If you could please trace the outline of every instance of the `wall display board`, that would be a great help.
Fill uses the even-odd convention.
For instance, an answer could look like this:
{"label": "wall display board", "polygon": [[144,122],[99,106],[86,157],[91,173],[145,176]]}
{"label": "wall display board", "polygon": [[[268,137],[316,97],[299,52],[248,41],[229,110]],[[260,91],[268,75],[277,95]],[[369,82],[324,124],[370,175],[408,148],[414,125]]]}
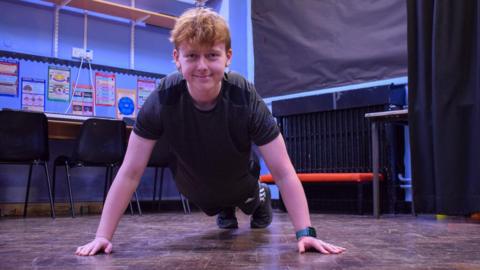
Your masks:
{"label": "wall display board", "polygon": [[57,101],[68,102],[70,99],[70,86],[71,70],[68,68],[63,68],[50,66],[48,70],[48,95],[47,93],[48,100]]}
{"label": "wall display board", "polygon": [[17,61],[5,60],[0,60],[0,95],[13,96],[18,96],[18,84],[19,64]]}
{"label": "wall display board", "polygon": [[22,78],[21,83],[21,109],[23,110],[43,112],[45,111],[45,91],[46,81],[41,79],[26,78]]}
{"label": "wall display board", "polygon": [[116,79],[115,74],[108,74],[99,72],[95,72],[95,87],[96,91],[95,92],[96,96],[95,99],[96,105],[105,106],[114,106],[116,98],[115,99]]}
{"label": "wall display board", "polygon": [[155,89],[156,88],[156,84],[155,80],[143,79],[138,78],[140,79],[137,79],[137,105],[139,109],[141,108],[148,97]]}
{"label": "wall display board", "polygon": [[77,85],[77,88],[76,88],[72,98],[72,114],[79,115],[90,116],[94,116],[94,89],[89,85]]}

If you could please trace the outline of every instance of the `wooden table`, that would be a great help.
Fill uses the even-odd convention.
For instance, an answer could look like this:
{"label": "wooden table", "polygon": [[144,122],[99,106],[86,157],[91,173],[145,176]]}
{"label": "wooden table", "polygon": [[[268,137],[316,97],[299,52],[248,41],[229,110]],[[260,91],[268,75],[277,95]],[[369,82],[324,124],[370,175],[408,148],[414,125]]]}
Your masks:
{"label": "wooden table", "polygon": [[[380,214],[379,191],[379,145],[378,124],[388,122],[395,122],[401,124],[408,125],[408,109],[402,109],[404,110],[385,111],[381,112],[367,113],[366,112],[365,117],[371,121],[372,150],[373,184],[373,211],[374,217],[379,218]],[[412,197],[412,206],[413,204],[413,195]]]}
{"label": "wooden table", "polygon": [[[75,140],[80,133],[81,128],[84,121],[92,117],[72,115],[59,114],[51,113],[46,113],[48,120],[48,135],[49,139],[70,140]],[[132,126],[127,126],[127,137],[133,128]],[[95,118],[100,118],[99,116]]]}

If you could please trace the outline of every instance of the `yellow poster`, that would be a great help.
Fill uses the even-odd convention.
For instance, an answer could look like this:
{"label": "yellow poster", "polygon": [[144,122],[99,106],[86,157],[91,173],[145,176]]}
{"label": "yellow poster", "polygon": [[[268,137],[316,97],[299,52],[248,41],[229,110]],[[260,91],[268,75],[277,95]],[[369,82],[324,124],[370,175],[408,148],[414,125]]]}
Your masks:
{"label": "yellow poster", "polygon": [[136,104],[136,91],[133,89],[127,89],[117,88],[116,99],[116,115],[117,119],[122,119],[123,117],[127,117],[134,118],[136,115],[136,110],[135,112]]}

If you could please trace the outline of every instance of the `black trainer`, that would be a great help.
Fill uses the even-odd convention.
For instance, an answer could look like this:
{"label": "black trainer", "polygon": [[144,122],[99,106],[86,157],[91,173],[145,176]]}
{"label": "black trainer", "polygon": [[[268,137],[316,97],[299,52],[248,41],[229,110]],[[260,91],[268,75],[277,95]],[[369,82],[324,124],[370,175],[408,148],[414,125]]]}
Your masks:
{"label": "black trainer", "polygon": [[252,215],[250,224],[252,228],[265,228],[271,224],[273,215],[272,211],[271,200],[271,194],[268,185],[262,183],[259,188],[260,204],[257,208]]}
{"label": "black trainer", "polygon": [[235,215],[235,207],[231,207],[233,208],[224,208],[217,216],[217,224],[219,228],[224,229],[234,229],[238,228],[238,222]]}

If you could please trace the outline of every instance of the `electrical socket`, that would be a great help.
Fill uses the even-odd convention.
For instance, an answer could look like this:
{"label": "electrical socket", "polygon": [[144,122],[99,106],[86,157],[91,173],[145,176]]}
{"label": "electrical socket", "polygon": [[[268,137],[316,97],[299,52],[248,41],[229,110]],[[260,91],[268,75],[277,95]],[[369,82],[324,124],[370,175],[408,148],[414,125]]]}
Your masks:
{"label": "electrical socket", "polygon": [[78,48],[74,47],[72,49],[72,58],[82,58],[83,54],[84,54],[84,50],[82,48]]}
{"label": "electrical socket", "polygon": [[92,61],[93,59],[93,50],[87,49],[85,52],[85,58],[88,60]]}

